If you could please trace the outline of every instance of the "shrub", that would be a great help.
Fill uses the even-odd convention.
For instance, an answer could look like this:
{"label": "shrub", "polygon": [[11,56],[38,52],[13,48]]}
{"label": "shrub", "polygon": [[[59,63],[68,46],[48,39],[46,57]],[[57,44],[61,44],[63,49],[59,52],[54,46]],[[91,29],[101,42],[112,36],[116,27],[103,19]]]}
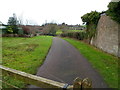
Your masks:
{"label": "shrub", "polygon": [[65,32],[67,33],[62,33],[61,36],[63,37],[67,37],[74,38],[80,40],[86,39],[86,32]]}
{"label": "shrub", "polygon": [[30,34],[30,29],[26,26],[22,26],[22,27],[24,34]]}
{"label": "shrub", "polygon": [[46,35],[55,36],[56,34],[56,32],[58,28],[56,23],[47,23],[44,27],[44,34]]}
{"label": "shrub", "polygon": [[24,33],[23,29],[21,27],[18,31],[19,36],[20,35],[23,35]]}

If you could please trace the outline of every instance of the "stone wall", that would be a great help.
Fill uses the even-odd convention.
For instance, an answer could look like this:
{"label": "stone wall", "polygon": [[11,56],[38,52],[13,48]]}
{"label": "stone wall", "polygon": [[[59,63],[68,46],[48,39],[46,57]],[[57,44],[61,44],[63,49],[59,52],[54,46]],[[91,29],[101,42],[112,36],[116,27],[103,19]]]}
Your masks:
{"label": "stone wall", "polygon": [[117,38],[119,38],[118,35],[119,37],[118,33],[120,32],[120,24],[119,24],[112,20],[109,16],[103,15],[102,15],[98,23],[97,29],[97,33],[95,37],[91,40],[91,44],[94,45],[99,48],[108,53],[112,54],[116,56],[119,56],[120,58],[120,49],[119,51],[120,47],[120,40]]}

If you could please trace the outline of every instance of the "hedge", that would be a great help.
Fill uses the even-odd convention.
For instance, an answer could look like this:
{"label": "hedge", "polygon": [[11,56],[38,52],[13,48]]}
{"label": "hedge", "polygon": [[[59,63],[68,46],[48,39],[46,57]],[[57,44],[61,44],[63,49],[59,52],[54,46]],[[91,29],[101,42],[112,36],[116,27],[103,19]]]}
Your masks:
{"label": "hedge", "polygon": [[74,38],[80,40],[86,39],[87,37],[87,33],[85,32],[65,32],[67,33],[63,33],[62,32],[61,37],[67,37]]}

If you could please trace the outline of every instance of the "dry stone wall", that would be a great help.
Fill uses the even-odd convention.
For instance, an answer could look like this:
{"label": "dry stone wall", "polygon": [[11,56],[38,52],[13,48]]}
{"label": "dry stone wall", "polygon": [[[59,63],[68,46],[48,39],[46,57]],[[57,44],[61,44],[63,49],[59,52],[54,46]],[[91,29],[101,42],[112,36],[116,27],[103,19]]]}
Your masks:
{"label": "dry stone wall", "polygon": [[119,24],[111,19],[109,16],[103,15],[102,15],[98,23],[96,36],[91,40],[91,44],[94,45],[99,48],[106,52],[114,55],[120,57],[120,49],[119,51],[120,47],[120,42],[119,37],[120,33],[119,35],[120,31],[120,24]]}

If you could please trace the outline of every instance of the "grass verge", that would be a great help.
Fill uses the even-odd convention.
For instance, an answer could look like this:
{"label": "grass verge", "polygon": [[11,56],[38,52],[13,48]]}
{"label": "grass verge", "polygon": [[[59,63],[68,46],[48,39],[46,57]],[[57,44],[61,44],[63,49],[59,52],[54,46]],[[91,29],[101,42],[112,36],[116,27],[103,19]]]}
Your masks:
{"label": "grass verge", "polygon": [[[35,74],[37,70],[37,69],[43,62],[45,58],[52,43],[52,37],[50,36],[36,36],[38,37],[28,38],[17,38],[9,37],[11,38],[6,37],[2,38],[2,63],[3,65],[8,67],[11,68],[22,71],[32,74]],[[3,80],[12,85],[16,86],[20,88],[24,88],[26,84],[20,81],[16,80],[11,77],[7,76],[3,76]],[[9,86],[5,84],[3,84],[3,88],[9,88]]]}
{"label": "grass verge", "polygon": [[67,41],[70,43],[79,50],[82,55],[87,58],[90,63],[92,64],[93,68],[97,69],[99,73],[103,76],[103,78],[110,88],[118,88],[118,58],[116,57],[101,51],[101,50],[98,49],[83,42],[77,40],[66,38],[63,39]]}

